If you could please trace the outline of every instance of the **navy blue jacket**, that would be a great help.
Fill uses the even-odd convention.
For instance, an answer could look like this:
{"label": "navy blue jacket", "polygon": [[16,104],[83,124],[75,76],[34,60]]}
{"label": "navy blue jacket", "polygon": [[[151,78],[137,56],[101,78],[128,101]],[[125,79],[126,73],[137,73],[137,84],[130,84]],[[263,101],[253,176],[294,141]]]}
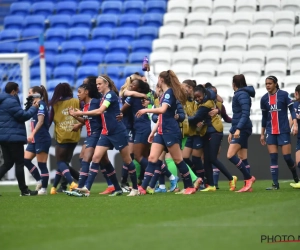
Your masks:
{"label": "navy blue jacket", "polygon": [[241,88],[236,91],[235,92],[232,101],[232,110],[233,114],[232,121],[232,126],[229,133],[234,134],[236,130],[236,129],[243,130],[247,130],[252,129],[252,123],[250,119],[251,99],[251,97],[255,97],[255,89],[251,86],[246,86],[248,87]]}
{"label": "navy blue jacket", "polygon": [[[185,118],[185,113],[182,105],[177,99],[176,105],[177,103],[177,107],[176,114],[180,115],[178,116],[180,117],[176,120],[179,122],[183,122]],[[158,114],[153,114],[152,116],[152,120],[155,124],[157,122],[158,118]]]}
{"label": "navy blue jacket", "polygon": [[27,143],[27,136],[26,132],[25,121],[29,120],[38,110],[37,108],[32,106],[28,111],[24,111],[21,107],[19,98],[6,93],[1,93],[0,96],[0,142],[21,142],[25,144]]}

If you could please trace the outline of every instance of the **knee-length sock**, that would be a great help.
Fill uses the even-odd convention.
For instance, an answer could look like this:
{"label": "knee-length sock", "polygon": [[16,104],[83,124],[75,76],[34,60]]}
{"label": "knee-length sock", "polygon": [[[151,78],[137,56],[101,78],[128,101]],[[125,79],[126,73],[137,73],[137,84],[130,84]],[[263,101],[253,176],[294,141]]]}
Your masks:
{"label": "knee-length sock", "polygon": [[38,165],[40,169],[41,173],[42,188],[43,188],[47,189],[48,185],[49,177],[49,172],[47,167],[47,163],[38,162]]}

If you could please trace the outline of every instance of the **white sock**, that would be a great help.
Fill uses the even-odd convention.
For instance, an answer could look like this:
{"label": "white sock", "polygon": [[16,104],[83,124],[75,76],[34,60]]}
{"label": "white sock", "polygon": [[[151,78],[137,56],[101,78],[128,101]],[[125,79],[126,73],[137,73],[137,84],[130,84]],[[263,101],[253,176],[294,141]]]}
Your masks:
{"label": "white sock", "polygon": [[42,193],[43,192],[47,192],[47,189],[45,188],[41,188]]}
{"label": "white sock", "polygon": [[175,180],[175,176],[172,174],[169,178],[169,180]]}
{"label": "white sock", "polygon": [[165,185],[159,185],[159,188],[162,189],[166,189]]}

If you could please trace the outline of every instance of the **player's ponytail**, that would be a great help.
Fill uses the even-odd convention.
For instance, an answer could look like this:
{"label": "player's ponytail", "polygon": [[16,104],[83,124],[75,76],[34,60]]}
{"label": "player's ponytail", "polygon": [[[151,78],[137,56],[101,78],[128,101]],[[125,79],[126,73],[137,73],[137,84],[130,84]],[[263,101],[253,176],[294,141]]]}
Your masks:
{"label": "player's ponytail", "polygon": [[47,91],[43,85],[39,86],[35,86],[31,88],[33,93],[37,93],[40,94],[41,98],[45,102],[47,107],[49,107],[49,104],[48,95]]}
{"label": "player's ponytail", "polygon": [[279,86],[277,77],[270,75],[272,76],[268,76],[266,79],[272,80],[276,85],[276,88],[279,89]]}

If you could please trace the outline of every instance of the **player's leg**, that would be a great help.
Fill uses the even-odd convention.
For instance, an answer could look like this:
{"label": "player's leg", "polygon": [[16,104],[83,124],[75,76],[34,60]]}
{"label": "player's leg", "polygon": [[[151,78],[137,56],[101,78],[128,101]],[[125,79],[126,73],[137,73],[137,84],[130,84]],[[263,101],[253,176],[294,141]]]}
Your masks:
{"label": "player's leg", "polygon": [[271,134],[266,136],[266,141],[269,154],[270,158],[270,170],[272,177],[273,182],[271,187],[267,187],[266,190],[277,190],[279,189],[278,174],[278,142],[277,135],[273,135]]}
{"label": "player's leg", "polygon": [[[300,169],[300,141],[298,138],[297,143],[295,156],[296,160],[296,163],[299,169]],[[290,187],[291,186],[294,188],[300,189],[300,182],[296,183],[290,183]]]}
{"label": "player's leg", "polygon": [[42,186],[41,177],[37,167],[32,163],[32,160],[36,157],[35,148],[35,144],[28,144],[24,154],[24,162],[25,166],[31,174],[36,181],[36,189],[34,190],[40,190]]}

